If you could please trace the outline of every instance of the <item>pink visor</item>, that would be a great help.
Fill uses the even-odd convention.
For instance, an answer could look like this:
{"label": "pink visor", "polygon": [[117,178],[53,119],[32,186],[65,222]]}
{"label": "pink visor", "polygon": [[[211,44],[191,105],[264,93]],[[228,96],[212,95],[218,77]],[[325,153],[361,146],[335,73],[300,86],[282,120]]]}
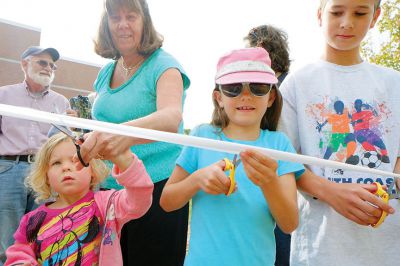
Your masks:
{"label": "pink visor", "polygon": [[271,66],[271,61],[268,52],[264,49],[260,47],[249,48],[234,50],[220,58],[217,65],[217,72],[215,78],[216,84],[227,84],[247,82],[274,84],[279,83]]}

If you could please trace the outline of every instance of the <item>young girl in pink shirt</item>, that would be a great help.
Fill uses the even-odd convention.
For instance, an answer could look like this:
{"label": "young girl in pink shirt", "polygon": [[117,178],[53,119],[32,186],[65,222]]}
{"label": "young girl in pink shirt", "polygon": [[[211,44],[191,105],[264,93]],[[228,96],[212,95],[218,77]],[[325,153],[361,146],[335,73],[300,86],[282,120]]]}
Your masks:
{"label": "young girl in pink shirt", "polygon": [[22,217],[18,230],[14,234],[15,242],[6,252],[7,258],[6,265],[122,265],[122,260],[119,237],[122,226],[128,221],[143,216],[151,205],[152,199],[153,184],[142,163],[129,149],[113,158],[114,166],[111,173],[125,189],[119,191],[111,190],[94,192],[94,188],[109,174],[107,168],[101,160],[97,159],[90,160],[90,166],[77,171],[73,158],[76,153],[76,149],[71,139],[67,136],[61,133],[53,136],[46,142],[38,153],[31,173],[27,178],[27,184],[36,192],[37,200],[44,200],[48,202]]}

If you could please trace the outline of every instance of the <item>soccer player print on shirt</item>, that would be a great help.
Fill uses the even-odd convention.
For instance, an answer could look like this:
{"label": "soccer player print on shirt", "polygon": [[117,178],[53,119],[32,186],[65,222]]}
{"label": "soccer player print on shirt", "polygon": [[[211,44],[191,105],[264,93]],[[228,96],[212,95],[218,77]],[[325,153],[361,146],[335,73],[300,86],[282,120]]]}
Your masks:
{"label": "soccer player print on shirt", "polygon": [[343,101],[339,99],[329,99],[329,97],[325,97],[323,102],[314,104],[308,104],[306,111],[310,118],[316,121],[316,129],[320,136],[319,148],[324,159],[331,159],[355,165],[359,164],[367,166],[371,168],[376,168],[382,163],[390,163],[385,144],[382,139],[382,132],[386,132],[381,127],[381,122],[387,118],[389,114],[385,105],[376,103],[370,104],[365,102],[361,99],[357,99],[352,103],[350,108],[346,107]]}
{"label": "soccer player print on shirt", "polygon": [[44,222],[47,215],[46,211],[39,211],[28,220],[26,231],[27,241],[34,246],[34,251],[39,263],[45,265],[80,265],[84,264],[83,255],[85,255],[85,260],[91,260],[97,251],[100,242],[101,234],[99,234],[100,228],[99,219],[95,213],[94,200],[78,205],[60,214],[46,222]]}

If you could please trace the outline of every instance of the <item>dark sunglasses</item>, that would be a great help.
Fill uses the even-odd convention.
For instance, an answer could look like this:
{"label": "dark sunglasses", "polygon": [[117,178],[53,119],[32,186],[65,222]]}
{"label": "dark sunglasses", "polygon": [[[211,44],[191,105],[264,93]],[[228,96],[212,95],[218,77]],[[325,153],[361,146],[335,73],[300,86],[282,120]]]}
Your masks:
{"label": "dark sunglasses", "polygon": [[219,85],[219,89],[225,96],[230,97],[232,98],[237,97],[241,94],[245,85],[248,85],[251,94],[257,97],[261,97],[267,95],[271,90],[274,85],[274,84],[252,83],[236,83],[234,84],[229,84]]}
{"label": "dark sunglasses", "polygon": [[42,67],[45,68],[49,66],[50,66],[50,67],[53,71],[57,70],[57,66],[54,63],[46,61],[47,60],[36,60],[38,61],[33,61]]}

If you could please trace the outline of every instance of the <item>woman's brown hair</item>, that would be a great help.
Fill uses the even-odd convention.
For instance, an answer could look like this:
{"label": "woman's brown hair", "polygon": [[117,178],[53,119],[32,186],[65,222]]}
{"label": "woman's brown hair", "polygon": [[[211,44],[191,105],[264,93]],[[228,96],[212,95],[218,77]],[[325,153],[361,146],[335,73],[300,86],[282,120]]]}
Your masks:
{"label": "woman's brown hair", "polygon": [[105,3],[103,13],[102,13],[96,39],[94,40],[95,48],[95,52],[99,55],[103,57],[117,60],[121,57],[120,53],[116,48],[113,42],[109,28],[108,21],[108,16],[115,13],[122,8],[136,12],[143,18],[143,26],[142,39],[138,48],[138,53],[143,56],[147,56],[149,55],[162,46],[163,38],[155,29],[152,21],[146,0],[106,0]]}
{"label": "woman's brown hair", "polygon": [[269,25],[261,25],[250,30],[248,34],[244,39],[249,42],[250,47],[261,47],[268,51],[272,63],[271,68],[276,72],[284,73],[289,71],[290,63],[288,41],[288,36],[286,32],[282,30]]}

